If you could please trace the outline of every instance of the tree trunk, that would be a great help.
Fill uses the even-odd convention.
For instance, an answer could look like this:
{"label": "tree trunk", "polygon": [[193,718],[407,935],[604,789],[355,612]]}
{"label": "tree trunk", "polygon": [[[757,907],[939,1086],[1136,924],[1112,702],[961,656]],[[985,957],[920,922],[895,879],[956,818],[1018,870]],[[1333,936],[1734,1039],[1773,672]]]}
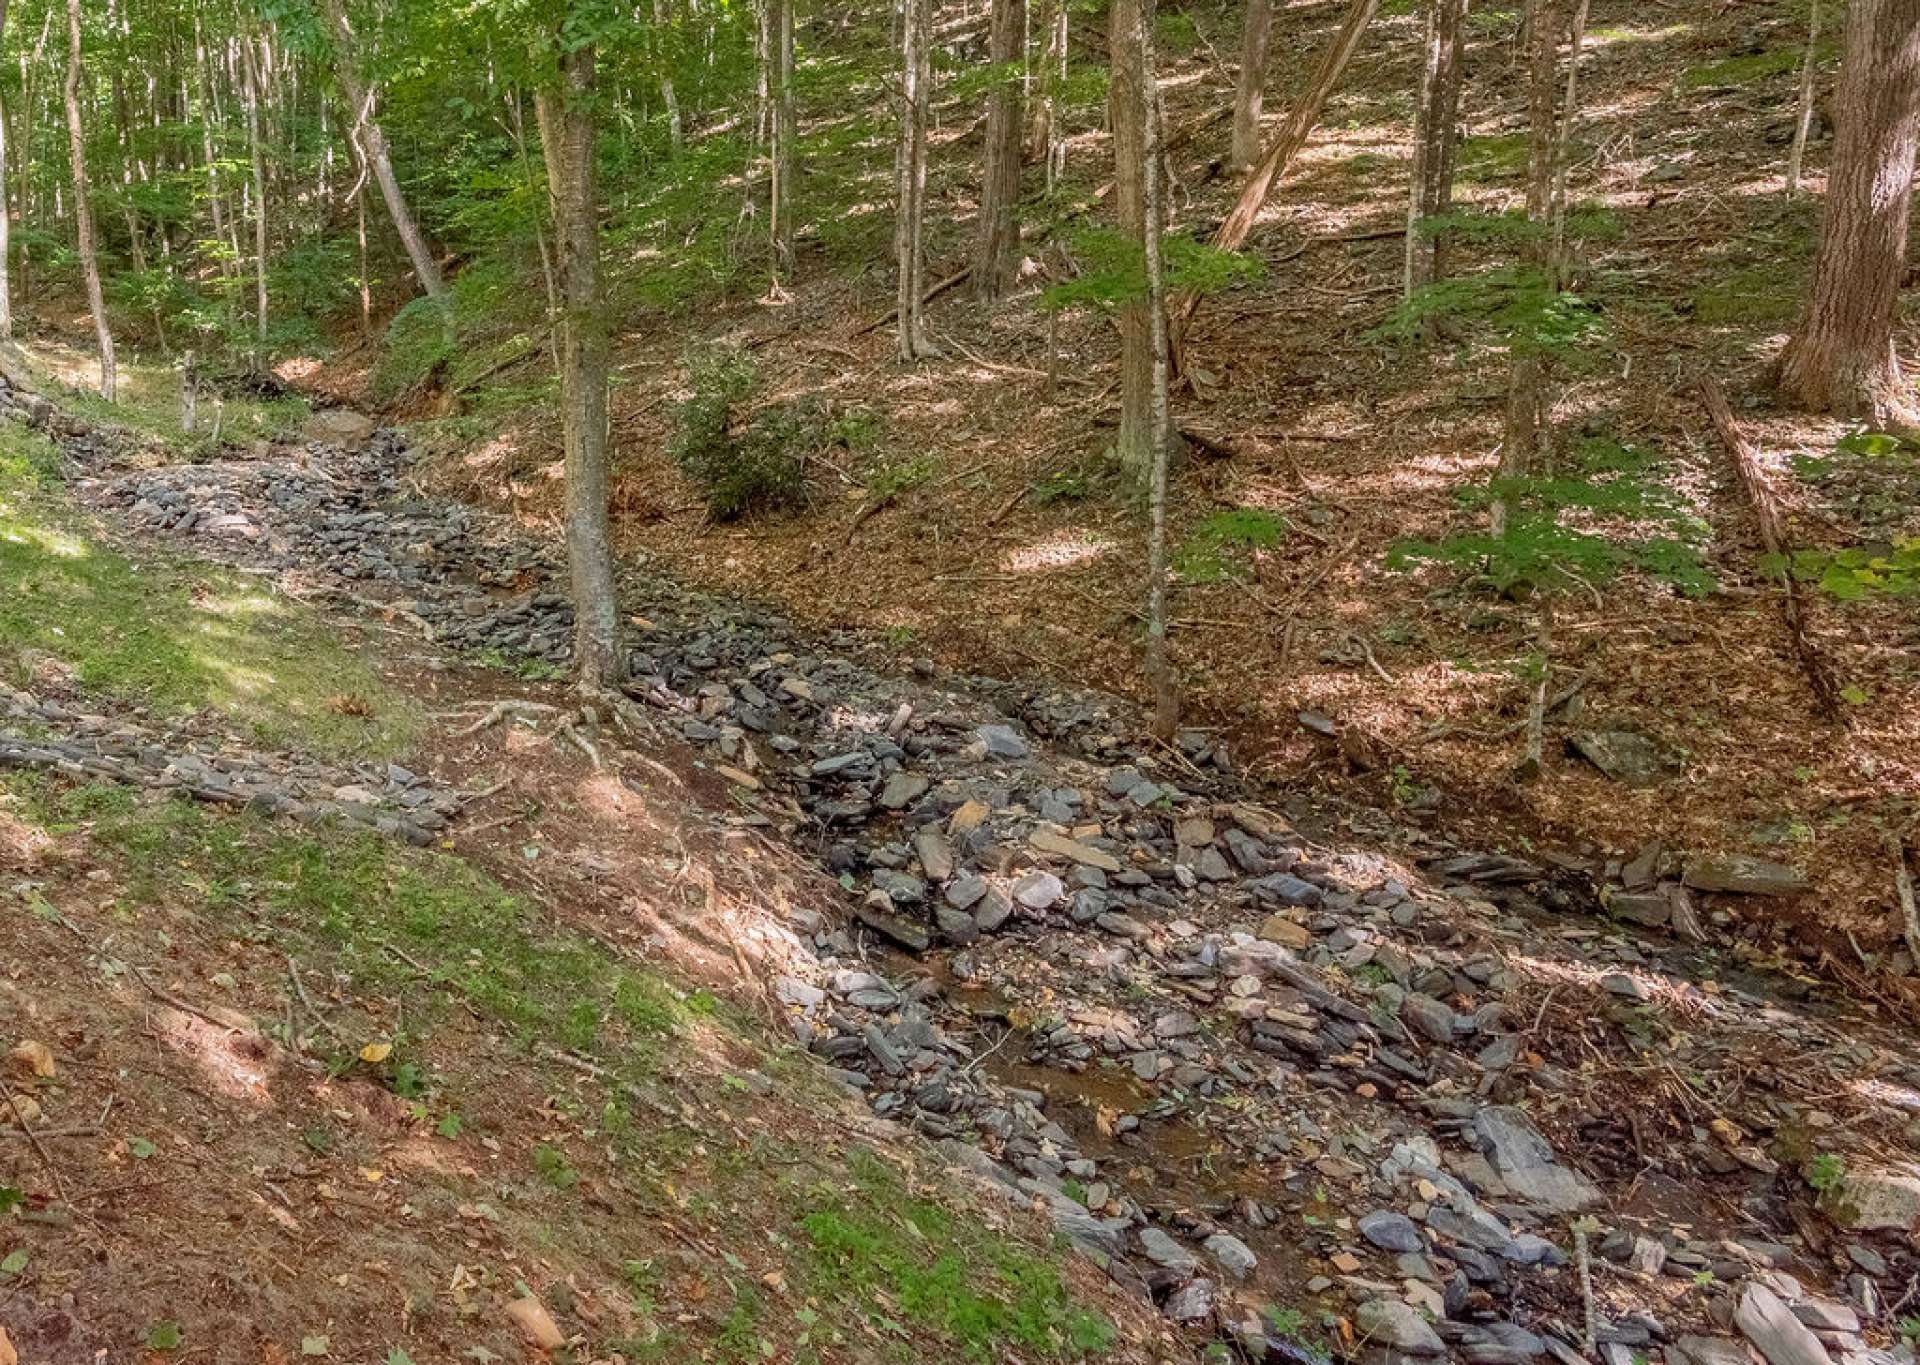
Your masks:
{"label": "tree trunk", "polygon": [[1231,136],[1230,168],[1243,174],[1252,168],[1259,156],[1260,133],[1272,22],[1272,0],[1248,0],[1243,33],[1243,42]]}
{"label": "tree trunk", "polygon": [[1433,0],[1429,8],[1410,177],[1409,216],[1405,247],[1404,282],[1406,294],[1445,277],[1446,234],[1422,228],[1422,221],[1442,217],[1450,211],[1457,140],[1458,106],[1463,72],[1461,57],[1468,0]]}
{"label": "tree trunk", "polygon": [[[4,105],[0,105],[0,339],[12,339],[14,330],[11,295],[10,266],[10,225],[11,213],[8,195],[10,178],[7,160],[7,122]],[[0,46],[4,39],[8,0],[0,0]]]}
{"label": "tree trunk", "polygon": [[1154,700],[1153,731],[1163,741],[1172,739],[1179,721],[1179,700],[1175,675],[1168,653],[1168,529],[1169,469],[1174,435],[1170,407],[1170,370],[1166,297],[1162,252],[1164,193],[1161,181],[1163,142],[1153,44],[1154,0],[1137,0],[1133,7],[1138,32],[1133,44],[1140,66],[1136,87],[1143,101],[1141,117],[1144,133],[1142,244],[1147,286],[1146,301],[1149,323],[1149,438],[1151,445],[1149,484],[1149,578],[1146,669]]}
{"label": "tree trunk", "polygon": [[543,88],[536,94],[536,113],[546,163],[558,260],[557,273],[566,311],[561,320],[566,537],[575,613],[575,653],[581,687],[595,692],[617,686],[626,673],[619,646],[617,600],[609,531],[608,394],[610,347],[600,281],[600,250],[591,104],[595,73],[594,50],[588,45],[560,56],[559,88]]}
{"label": "tree trunk", "polygon": [[1820,0],[1812,0],[1806,44],[1801,67],[1794,132],[1785,177],[1787,195],[1791,197],[1798,193],[1803,169],[1804,155],[1813,117],[1818,40],[1820,31]]}
{"label": "tree trunk", "polygon": [[[1213,236],[1214,247],[1231,251],[1242,248],[1275,182],[1281,178],[1317,123],[1326,102],[1354,54],[1377,7],[1378,0],[1352,0],[1332,47],[1325,53],[1306,94],[1295,107],[1275,141],[1255,167],[1230,213]],[[1189,293],[1178,298],[1173,308],[1172,342],[1176,352],[1199,301],[1197,295]]]}
{"label": "tree trunk", "polygon": [[1566,233],[1568,210],[1568,185],[1572,156],[1572,137],[1578,113],[1578,80],[1586,25],[1589,12],[1589,0],[1577,0],[1569,37],[1569,59],[1563,100],[1554,141],[1550,211],[1552,236],[1549,262],[1555,290],[1565,288],[1570,265],[1567,252]]}
{"label": "tree trunk", "polygon": [[896,158],[896,212],[895,241],[898,303],[897,348],[901,360],[911,361],[934,353],[925,335],[922,311],[924,289],[924,201],[927,166],[927,134],[931,78],[930,45],[930,0],[904,0],[901,36],[901,126]]}
{"label": "tree trunk", "polygon": [[77,246],[81,259],[88,302],[100,352],[101,396],[110,403],[116,400],[117,382],[116,359],[105,307],[94,230],[85,157],[85,139],[79,94],[82,59],[81,0],[67,0],[69,48],[64,93],[74,197],[74,215]]}
{"label": "tree trunk", "polygon": [[1917,141],[1920,137],[1920,0],[1856,0],[1848,7],[1844,53],[1835,98],[1836,133],[1828,178],[1826,206],[1806,312],[1781,359],[1778,382],[1782,398],[1805,410],[1866,417],[1883,425],[1911,426],[1920,420],[1894,348],[1892,331],[1897,294],[1904,270]]}
{"label": "tree trunk", "polygon": [[394,172],[384,132],[372,115],[373,93],[361,77],[355,56],[354,41],[343,0],[322,0],[334,43],[334,72],[350,111],[351,126],[380,188],[392,223],[401,239],[423,291],[433,300],[445,299],[446,289],[437,265],[411,211]]}
{"label": "tree trunk", "polygon": [[[1546,237],[1550,224],[1556,132],[1554,82],[1559,25],[1556,0],[1527,0],[1525,15],[1528,62],[1529,130],[1529,169],[1526,193],[1526,216],[1533,230],[1523,241],[1520,253],[1523,263],[1552,282],[1551,250]],[[1546,377],[1544,359],[1532,338],[1521,338],[1513,344],[1503,446],[1496,480],[1510,481],[1527,477],[1534,469],[1544,433]],[[1504,495],[1497,494],[1491,506],[1491,526],[1495,536],[1505,533],[1509,505]]]}
{"label": "tree trunk", "polygon": [[[1109,13],[1110,82],[1109,112],[1115,160],[1115,214],[1121,230],[1142,247],[1159,236],[1159,224],[1150,221],[1150,211],[1159,209],[1158,195],[1149,196],[1149,174],[1157,181],[1158,173],[1149,144],[1149,104],[1154,92],[1146,86],[1148,53],[1143,46],[1152,21],[1143,15],[1155,0],[1113,0]],[[1146,290],[1131,292],[1117,313],[1121,345],[1121,412],[1115,452],[1124,475],[1139,488],[1149,486],[1158,457],[1155,446],[1154,401],[1156,367],[1164,363],[1164,351],[1156,353],[1155,336],[1164,334],[1164,319],[1156,321]]]}
{"label": "tree trunk", "polygon": [[987,109],[985,161],[973,282],[976,294],[982,301],[996,300],[1014,283],[1019,265],[1020,232],[1017,211],[1021,185],[1024,59],[1026,40],[1026,0],[992,0],[989,61],[995,78]]}
{"label": "tree trunk", "polygon": [[243,33],[240,37],[241,64],[243,79],[243,99],[250,154],[254,202],[254,226],[256,274],[256,327],[258,340],[264,345],[269,326],[268,281],[268,252],[269,228],[264,151],[262,147],[260,109],[262,95],[259,66],[254,55],[251,35]]}
{"label": "tree trunk", "polygon": [[773,8],[770,22],[772,82],[772,182],[770,198],[770,232],[777,270],[792,272],[794,259],[794,225],[792,221],[793,177],[795,172],[794,33],[794,0],[769,0]]}
{"label": "tree trunk", "polygon": [[[667,114],[670,146],[676,153],[684,146],[684,124],[672,74],[673,62],[679,54],[669,45],[661,62],[660,88],[662,100]],[[663,37],[670,32],[671,18],[666,0],[653,0],[653,18],[656,29]]]}

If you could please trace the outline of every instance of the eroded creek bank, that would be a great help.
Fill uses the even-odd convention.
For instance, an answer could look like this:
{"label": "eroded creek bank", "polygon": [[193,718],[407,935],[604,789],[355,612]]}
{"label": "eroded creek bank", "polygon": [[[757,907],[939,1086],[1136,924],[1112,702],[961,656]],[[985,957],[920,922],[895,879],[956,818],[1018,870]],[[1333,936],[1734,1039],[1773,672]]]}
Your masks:
{"label": "eroded creek bank", "polygon": [[[1481,1362],[1653,1360],[1863,1365],[1913,1357],[1899,1327],[1914,1294],[1920,1046],[1866,1010],[1742,968],[1715,947],[1651,933],[1634,920],[1710,921],[1713,895],[1770,890],[1767,871],[1652,851],[1587,870],[1459,849],[1383,819],[1242,788],[1227,754],[1200,732],[1165,750],[1137,740],[1133,715],[1114,698],[899,667],[858,636],[811,638],[765,611],[691,590],[634,561],[620,575],[632,633],[633,694],[713,773],[724,820],[764,831],[814,860],[841,889],[841,903],[790,911],[791,954],[771,983],[794,1036],[883,1117],[923,1134],[1018,1199],[1042,1203],[1073,1244],[1217,1350],[1288,1361],[1319,1350]],[[402,437],[378,430],[356,449],[321,442],[246,460],[132,469],[113,434],[9,394],[4,408],[59,438],[77,494],[123,529],[190,544],[196,553],[321,586],[469,658],[565,664],[571,627],[561,547],[497,516],[420,493]],[[1592,870],[1629,918],[1601,918]],[[458,818],[454,804],[421,799],[436,820]],[[52,738],[83,750],[100,738],[82,731]]]}

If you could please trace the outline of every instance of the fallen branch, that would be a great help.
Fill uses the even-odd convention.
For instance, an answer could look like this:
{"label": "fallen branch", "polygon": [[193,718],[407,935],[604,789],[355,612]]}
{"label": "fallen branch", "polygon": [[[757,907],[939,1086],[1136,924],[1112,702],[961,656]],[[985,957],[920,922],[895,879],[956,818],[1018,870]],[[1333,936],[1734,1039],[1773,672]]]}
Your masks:
{"label": "fallen branch", "polygon": [[1895,860],[1895,887],[1902,917],[1903,935],[1910,954],[1916,964],[1920,964],[1920,913],[1917,909],[1913,881],[1908,868],[1905,847],[1901,840],[1890,840]]}
{"label": "fallen branch", "polygon": [[[1767,556],[1784,564],[1787,549],[1778,500],[1754,449],[1740,429],[1723,389],[1711,376],[1701,376],[1698,385],[1707,413],[1732,459],[1740,483],[1753,510]],[[1817,652],[1808,631],[1806,613],[1790,570],[1784,567],[1778,573],[1782,588],[1781,609],[1796,658],[1824,717],[1844,726],[1848,721],[1829,668]]]}
{"label": "fallen branch", "polygon": [[[931,302],[958,286],[971,276],[972,266],[970,265],[930,286],[922,296],[921,301],[923,305]],[[856,329],[852,336],[864,336],[894,322],[898,316],[897,306],[885,315]]]}

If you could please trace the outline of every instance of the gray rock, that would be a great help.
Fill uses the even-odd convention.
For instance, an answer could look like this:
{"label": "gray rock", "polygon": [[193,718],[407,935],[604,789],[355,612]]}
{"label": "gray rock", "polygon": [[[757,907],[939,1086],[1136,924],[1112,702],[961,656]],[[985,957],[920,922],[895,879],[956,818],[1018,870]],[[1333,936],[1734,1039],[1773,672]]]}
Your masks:
{"label": "gray rock", "polygon": [[1254,1252],[1241,1240],[1225,1232],[1216,1232],[1203,1241],[1203,1249],[1230,1277],[1243,1280],[1249,1277],[1257,1267],[1258,1259]]}
{"label": "gray rock", "polygon": [[1364,1344],[1387,1347],[1417,1356],[1439,1356],[1445,1354],[1446,1346],[1425,1319],[1408,1304],[1398,1299],[1382,1297],[1369,1300],[1359,1305],[1354,1315],[1355,1326]]}
{"label": "gray rock", "polygon": [[1362,1217],[1356,1224],[1357,1230],[1370,1243],[1380,1249],[1402,1253],[1417,1252],[1424,1249],[1424,1238],[1418,1226],[1406,1215],[1389,1210],[1377,1210]]}
{"label": "gray rock", "polygon": [[1211,1318],[1214,1310],[1214,1283],[1206,1279],[1197,1279],[1184,1286],[1169,1297],[1162,1309],[1167,1317],[1178,1323],[1189,1324],[1204,1322]]}
{"label": "gray rock", "polygon": [[1408,995],[1401,1003],[1401,1018],[1417,1033],[1435,1043],[1450,1046],[1456,1039],[1457,1029],[1455,1012],[1442,1002],[1424,994],[1415,993]]}
{"label": "gray rock", "polygon": [[929,779],[921,774],[898,770],[889,776],[878,798],[879,805],[891,810],[901,810],[924,795],[930,786]]}
{"label": "gray rock", "polygon": [[1010,759],[1023,759],[1029,756],[1031,746],[1009,726],[997,724],[979,726],[975,734],[984,743],[988,756]]}
{"label": "gray rock", "polygon": [[1648,787],[1656,785],[1678,772],[1682,765],[1678,755],[1661,742],[1639,733],[1625,730],[1595,730],[1577,733],[1568,741],[1571,748],[1612,779],[1630,787]]}
{"label": "gray rock", "polygon": [[1191,1275],[1199,1269],[1198,1258],[1162,1229],[1149,1225],[1140,1229],[1137,1235],[1141,1248],[1145,1255],[1157,1265],[1183,1275]]}
{"label": "gray rock", "polygon": [[1669,1357],[1678,1365],[1751,1365],[1751,1353],[1745,1345],[1733,1338],[1698,1335],[1683,1335],[1677,1339],[1669,1349]]}
{"label": "gray rock", "polygon": [[1755,1281],[1748,1285],[1735,1313],[1735,1324],[1771,1365],[1833,1365],[1828,1352],[1813,1332],[1796,1317],[1783,1300],[1765,1285]]}
{"label": "gray rock", "polygon": [[1474,1136],[1510,1192],[1524,1201],[1544,1206],[1560,1213],[1576,1212],[1600,1201],[1600,1190],[1578,1172],[1557,1164],[1552,1147],[1521,1110],[1510,1106],[1490,1106],[1477,1113],[1472,1124]]}
{"label": "gray rock", "polygon": [[1772,896],[1794,896],[1807,890],[1808,884],[1802,873],[1787,865],[1738,854],[1696,854],[1688,858],[1683,873],[1683,884],[1697,890]]}
{"label": "gray rock", "polygon": [[1856,1172],[1848,1171],[1838,1187],[1823,1199],[1822,1208],[1842,1227],[1855,1231],[1887,1230],[1910,1232],[1920,1229],[1920,1174],[1913,1170],[1870,1168]]}
{"label": "gray rock", "polygon": [[1034,910],[1046,909],[1058,902],[1065,893],[1065,886],[1058,877],[1050,873],[1037,871],[1026,874],[1014,883],[1012,890],[1013,899],[1026,908]]}

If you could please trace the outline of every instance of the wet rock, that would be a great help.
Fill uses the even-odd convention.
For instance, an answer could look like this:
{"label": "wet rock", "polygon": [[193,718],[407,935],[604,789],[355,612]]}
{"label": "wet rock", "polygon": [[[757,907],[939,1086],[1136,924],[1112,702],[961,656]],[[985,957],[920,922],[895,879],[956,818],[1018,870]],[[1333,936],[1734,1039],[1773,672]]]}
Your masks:
{"label": "wet rock", "polygon": [[1440,1356],[1446,1353],[1445,1344],[1428,1323],[1408,1304],[1398,1299],[1381,1297],[1369,1300],[1359,1305],[1354,1314],[1354,1324],[1363,1344],[1386,1347],[1415,1356]]}
{"label": "wet rock", "polygon": [[1831,1357],[1814,1333],[1796,1317],[1783,1300],[1771,1290],[1756,1281],[1748,1285],[1735,1313],[1735,1324],[1771,1365],[1831,1365]]}
{"label": "wet rock", "polygon": [[1767,896],[1796,896],[1807,889],[1808,883],[1798,870],[1787,865],[1739,854],[1697,854],[1687,858],[1682,879],[1686,886],[1701,891],[1715,891]]}

